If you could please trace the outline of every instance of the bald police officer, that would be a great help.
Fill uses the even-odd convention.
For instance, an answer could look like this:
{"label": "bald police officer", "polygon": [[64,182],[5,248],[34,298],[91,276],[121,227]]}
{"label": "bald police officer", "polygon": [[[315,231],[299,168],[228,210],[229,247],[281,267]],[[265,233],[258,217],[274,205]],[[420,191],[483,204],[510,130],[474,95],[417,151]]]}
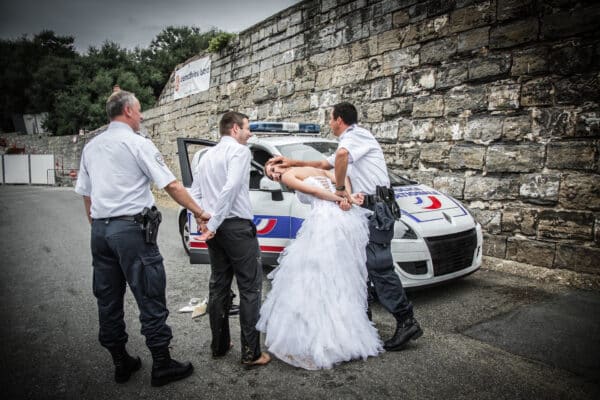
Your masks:
{"label": "bald police officer", "polygon": [[121,90],[113,93],[107,100],[106,108],[110,123],[106,131],[97,136],[85,146],[82,154],[79,174],[75,191],[82,195],[86,212],[91,225],[91,246],[93,261],[93,292],[97,300],[99,315],[99,342],[111,353],[115,367],[115,382],[122,383],[128,381],[132,373],[141,368],[140,357],[131,357],[126,350],[127,335],[124,320],[123,299],[127,282],[136,300],[140,313],[141,331],[152,354],[153,360],[151,383],[155,387],[190,376],[194,369],[190,362],[181,363],[171,358],[168,346],[172,338],[171,328],[166,323],[169,312],[166,305],[166,277],[162,257],[154,240],[147,238],[142,211],[153,208],[154,199],[149,187],[151,181],[164,190],[178,203],[192,212],[198,223],[205,223],[211,217],[199,207],[165,164],[160,153],[151,141],[137,134],[142,120],[140,103],[133,93]]}

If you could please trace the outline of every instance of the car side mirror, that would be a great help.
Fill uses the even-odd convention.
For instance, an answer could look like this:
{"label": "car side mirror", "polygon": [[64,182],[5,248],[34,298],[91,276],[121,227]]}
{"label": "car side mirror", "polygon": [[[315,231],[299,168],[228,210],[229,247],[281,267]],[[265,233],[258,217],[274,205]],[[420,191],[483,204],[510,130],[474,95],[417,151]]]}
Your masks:
{"label": "car side mirror", "polygon": [[261,178],[259,185],[259,190],[264,191],[271,192],[273,202],[274,201],[283,201],[283,195],[281,185],[265,176]]}

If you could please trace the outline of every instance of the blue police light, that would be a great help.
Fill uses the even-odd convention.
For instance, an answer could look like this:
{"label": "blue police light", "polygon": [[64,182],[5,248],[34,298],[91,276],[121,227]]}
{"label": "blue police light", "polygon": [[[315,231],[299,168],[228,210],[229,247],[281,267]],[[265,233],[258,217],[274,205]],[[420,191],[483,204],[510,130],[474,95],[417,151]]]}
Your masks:
{"label": "blue police light", "polygon": [[275,132],[298,133],[320,133],[320,127],[318,124],[310,123],[282,122],[272,122],[259,121],[255,122],[250,122],[250,130],[253,132]]}

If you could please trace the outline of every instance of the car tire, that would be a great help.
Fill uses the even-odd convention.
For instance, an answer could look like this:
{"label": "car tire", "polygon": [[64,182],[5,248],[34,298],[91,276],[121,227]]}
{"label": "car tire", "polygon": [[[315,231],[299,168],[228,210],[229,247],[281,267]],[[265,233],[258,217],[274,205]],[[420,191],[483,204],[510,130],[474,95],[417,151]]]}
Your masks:
{"label": "car tire", "polygon": [[189,229],[187,222],[187,210],[184,209],[179,216],[179,229],[180,235],[182,242],[183,247],[187,255],[189,256],[190,252],[188,245],[190,236]]}

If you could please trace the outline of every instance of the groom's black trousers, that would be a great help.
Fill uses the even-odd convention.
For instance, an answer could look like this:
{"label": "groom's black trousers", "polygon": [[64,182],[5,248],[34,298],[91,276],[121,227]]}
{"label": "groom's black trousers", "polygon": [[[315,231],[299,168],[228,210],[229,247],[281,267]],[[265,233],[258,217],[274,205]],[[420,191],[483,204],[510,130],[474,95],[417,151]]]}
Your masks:
{"label": "groom's black trousers", "polygon": [[[370,234],[369,232],[370,239],[366,248],[368,276],[375,288],[378,299],[382,306],[400,320],[413,316],[413,307],[411,302],[407,298],[406,293],[398,276],[395,271],[393,259],[391,251],[391,240],[384,243],[377,243],[371,239],[382,235],[375,232],[375,227],[369,223]],[[364,207],[373,211],[374,204]],[[394,227],[392,222],[391,230],[393,231]]]}
{"label": "groom's black trousers", "polygon": [[230,348],[229,311],[232,302],[231,291],[232,278],[235,276],[240,296],[240,306],[239,313],[241,332],[241,341],[242,361],[253,361],[260,357],[260,336],[255,327],[258,321],[261,302],[262,282],[262,267],[258,242],[256,236],[256,228],[252,221],[239,218],[228,218],[221,224],[213,238],[207,241],[211,267],[211,274],[209,288],[209,300],[208,309],[212,334],[211,348],[214,356],[223,356]]}

